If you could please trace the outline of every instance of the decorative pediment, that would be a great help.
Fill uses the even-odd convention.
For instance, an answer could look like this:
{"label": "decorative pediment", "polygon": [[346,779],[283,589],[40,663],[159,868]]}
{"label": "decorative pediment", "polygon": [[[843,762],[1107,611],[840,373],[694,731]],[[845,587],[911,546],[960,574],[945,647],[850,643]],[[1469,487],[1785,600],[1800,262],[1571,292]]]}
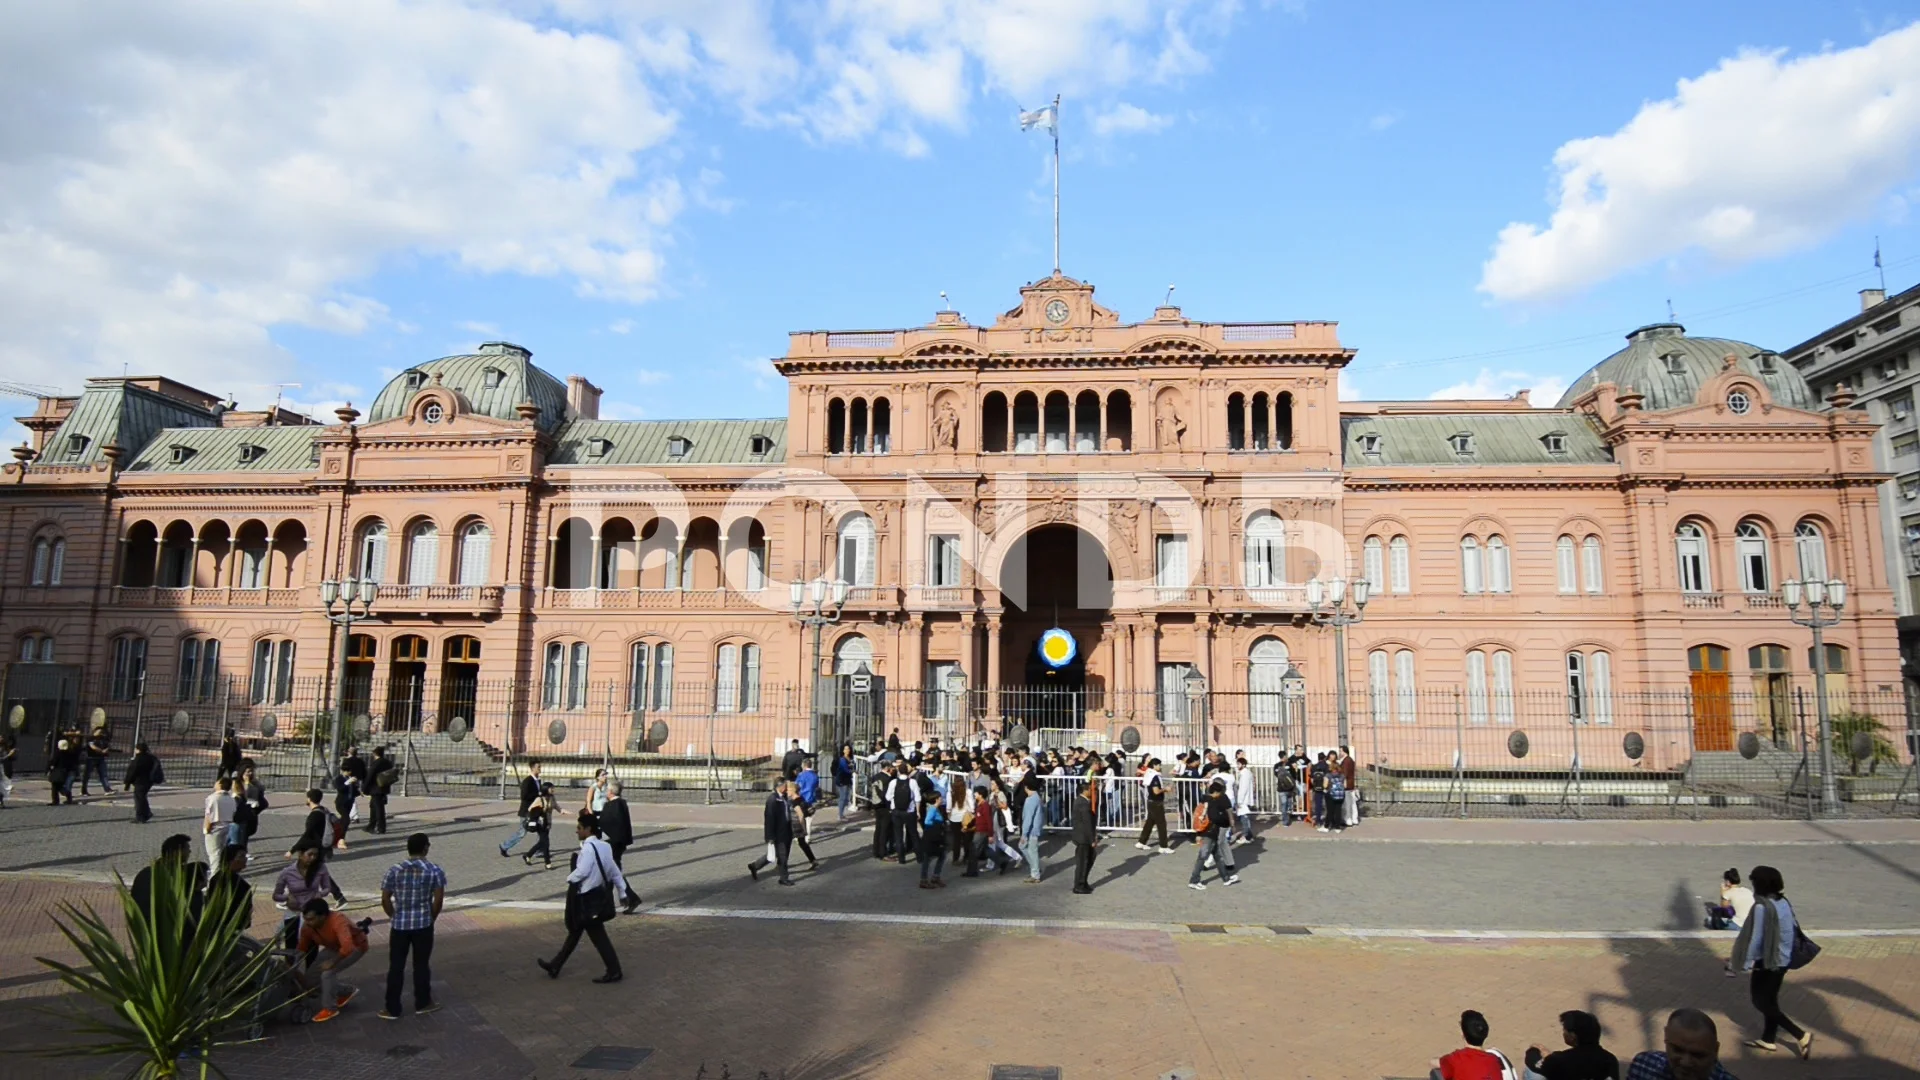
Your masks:
{"label": "decorative pediment", "polygon": [[907,356],[917,358],[984,357],[984,353],[970,343],[952,340],[936,340],[918,346],[908,351]]}
{"label": "decorative pediment", "polygon": [[1093,286],[1056,273],[1049,277],[1023,287],[1021,303],[1000,316],[995,323],[995,329],[1064,330],[1070,328],[1118,326],[1120,321],[1117,313],[1095,302]]}
{"label": "decorative pediment", "polygon": [[1219,350],[1201,339],[1185,335],[1168,335],[1153,338],[1139,343],[1128,349],[1126,354],[1135,356],[1174,355],[1213,355]]}

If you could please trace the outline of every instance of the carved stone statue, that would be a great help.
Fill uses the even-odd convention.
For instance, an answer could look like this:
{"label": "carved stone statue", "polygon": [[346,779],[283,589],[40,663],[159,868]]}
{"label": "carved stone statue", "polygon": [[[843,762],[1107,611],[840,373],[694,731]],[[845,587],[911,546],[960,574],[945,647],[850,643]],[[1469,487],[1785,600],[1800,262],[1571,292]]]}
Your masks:
{"label": "carved stone statue", "polygon": [[959,422],[957,412],[950,401],[943,401],[938,409],[933,428],[936,449],[951,451],[956,450]]}
{"label": "carved stone statue", "polygon": [[1179,415],[1172,399],[1168,397],[1162,399],[1159,405],[1155,421],[1159,448],[1163,450],[1177,450],[1183,447],[1184,435],[1187,429],[1185,422]]}

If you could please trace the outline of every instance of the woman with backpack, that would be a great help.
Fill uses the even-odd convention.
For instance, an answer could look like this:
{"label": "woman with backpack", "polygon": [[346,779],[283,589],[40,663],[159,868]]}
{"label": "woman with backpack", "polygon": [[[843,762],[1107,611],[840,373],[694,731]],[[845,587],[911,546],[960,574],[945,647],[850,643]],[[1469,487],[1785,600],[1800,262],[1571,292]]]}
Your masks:
{"label": "woman with backpack", "polygon": [[1810,1057],[1813,1036],[1789,1019],[1780,1008],[1779,997],[1786,972],[1811,960],[1815,950],[1800,930],[1793,908],[1783,895],[1784,884],[1781,872],[1770,866],[1755,866],[1748,877],[1755,899],[1749,915],[1734,943],[1728,971],[1751,970],[1750,994],[1753,1004],[1762,1015],[1765,1024],[1760,1038],[1747,1040],[1745,1046],[1768,1053],[1778,1050],[1776,1035],[1783,1030],[1794,1039],[1796,1052],[1803,1059]]}

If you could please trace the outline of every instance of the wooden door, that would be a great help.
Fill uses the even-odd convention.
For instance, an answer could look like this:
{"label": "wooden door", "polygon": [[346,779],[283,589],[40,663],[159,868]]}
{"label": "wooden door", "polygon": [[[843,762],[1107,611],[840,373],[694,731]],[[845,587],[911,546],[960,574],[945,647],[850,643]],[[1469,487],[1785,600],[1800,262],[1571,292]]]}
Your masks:
{"label": "wooden door", "polygon": [[1727,649],[1712,645],[1701,645],[1689,649],[1691,704],[1694,727],[1694,744],[1696,751],[1728,751],[1734,748],[1732,713]]}

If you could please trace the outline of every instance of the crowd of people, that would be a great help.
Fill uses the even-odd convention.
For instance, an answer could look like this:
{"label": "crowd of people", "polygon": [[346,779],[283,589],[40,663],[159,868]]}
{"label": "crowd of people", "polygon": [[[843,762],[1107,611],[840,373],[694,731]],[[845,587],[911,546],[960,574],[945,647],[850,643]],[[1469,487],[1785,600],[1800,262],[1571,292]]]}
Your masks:
{"label": "crowd of people", "polygon": [[1618,1058],[1602,1046],[1602,1027],[1597,1017],[1587,1011],[1571,1010],[1559,1014],[1562,1049],[1550,1049],[1537,1043],[1529,1047],[1519,1062],[1487,1043],[1492,1032],[1485,1016],[1475,1009],[1461,1013],[1459,1024],[1465,1045],[1433,1061],[1430,1080],[1736,1080],[1719,1062],[1720,1049],[1717,1025],[1709,1015],[1692,1007],[1672,1011],[1662,1030],[1662,1049],[1645,1051],[1632,1058],[1623,1077]]}

